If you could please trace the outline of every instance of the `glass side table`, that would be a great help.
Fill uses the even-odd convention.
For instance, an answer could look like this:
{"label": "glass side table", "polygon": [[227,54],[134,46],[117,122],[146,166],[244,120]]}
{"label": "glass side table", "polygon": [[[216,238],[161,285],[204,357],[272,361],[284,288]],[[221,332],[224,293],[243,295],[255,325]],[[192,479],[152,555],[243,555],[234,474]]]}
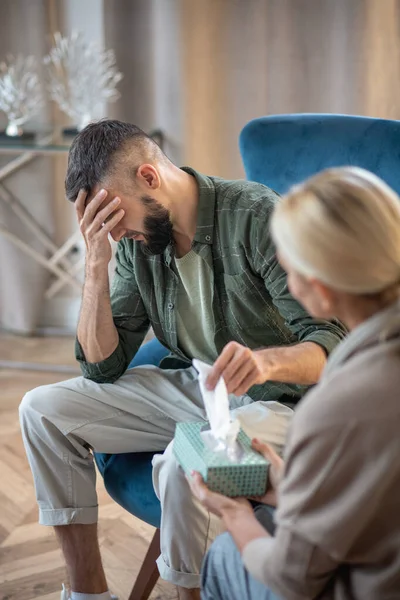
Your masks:
{"label": "glass side table", "polygon": [[80,292],[82,285],[76,276],[79,272],[83,265],[83,259],[79,263],[73,264],[67,259],[67,255],[71,249],[80,239],[80,233],[76,232],[71,236],[59,248],[43,229],[38,222],[23,205],[18,198],[3,185],[3,181],[10,175],[20,170],[40,156],[49,155],[67,154],[73,137],[67,138],[56,132],[36,134],[33,140],[6,139],[4,136],[0,136],[0,153],[11,157],[10,161],[0,168],[0,203],[14,212],[17,217],[34,235],[41,243],[49,256],[44,256],[31,247],[23,240],[5,227],[0,222],[0,234],[46,269],[53,275],[53,279],[45,294],[45,298],[50,298],[65,285],[70,285]]}
{"label": "glass side table", "polygon": [[[44,251],[40,253],[23,239],[0,222],[0,235],[6,239],[50,272],[53,276],[45,292],[45,298],[52,298],[63,286],[70,286],[81,293],[82,283],[78,276],[84,265],[84,257],[73,264],[68,257],[70,250],[82,239],[79,231],[70,236],[61,246],[57,246],[53,240],[15,194],[10,192],[4,184],[5,179],[12,174],[22,170],[38,157],[46,155],[51,156],[68,153],[73,137],[63,137],[59,131],[50,132],[38,133],[31,139],[7,139],[4,135],[0,135],[0,154],[11,158],[8,162],[0,167],[0,203],[8,211],[12,211],[21,223],[33,233],[35,240],[39,240]],[[62,372],[73,376],[79,374],[79,369],[65,365],[17,362],[0,360],[0,368],[10,368]]]}

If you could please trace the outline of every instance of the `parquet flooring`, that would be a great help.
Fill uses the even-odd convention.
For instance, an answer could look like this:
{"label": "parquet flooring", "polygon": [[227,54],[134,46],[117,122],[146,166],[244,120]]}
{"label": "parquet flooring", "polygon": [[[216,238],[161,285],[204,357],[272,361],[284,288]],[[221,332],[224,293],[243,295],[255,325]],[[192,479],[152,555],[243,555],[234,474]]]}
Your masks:
{"label": "parquet flooring", "polygon": [[[25,392],[39,385],[60,381],[67,377],[62,374],[4,369],[0,369],[0,600],[59,600],[61,583],[66,580],[62,557],[51,528],[37,525],[37,513],[31,474],[26,460],[18,424],[18,405]],[[110,589],[122,600],[127,599],[153,533],[153,528],[135,518],[120,507],[107,495],[99,475],[98,486],[100,513],[99,528],[102,553]],[[66,338],[15,338],[11,336],[0,335],[0,360],[13,360],[74,365],[73,350],[73,340]],[[160,580],[151,596],[152,600],[175,600],[177,596],[174,587]]]}

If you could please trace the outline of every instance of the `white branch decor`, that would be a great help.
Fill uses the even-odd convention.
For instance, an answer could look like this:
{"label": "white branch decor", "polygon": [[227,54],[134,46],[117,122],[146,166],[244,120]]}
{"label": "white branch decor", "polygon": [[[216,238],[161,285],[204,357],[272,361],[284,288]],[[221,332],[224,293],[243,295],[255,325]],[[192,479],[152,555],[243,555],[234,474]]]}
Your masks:
{"label": "white branch decor", "polygon": [[7,60],[0,63],[0,109],[6,113],[8,119],[8,123],[6,131],[7,135],[15,137],[23,134],[21,126],[28,120],[40,109],[43,104],[43,97],[42,90],[37,70],[38,65],[34,56],[25,57],[21,55],[15,57],[8,55]]}
{"label": "white branch decor", "polygon": [[62,37],[60,33],[54,34],[54,46],[43,61],[47,67],[48,89],[52,98],[59,106],[73,121],[80,131],[95,117],[97,111],[105,101],[109,102],[118,99],[120,95],[116,88],[123,75],[117,70],[114,51],[110,50],[103,51],[96,43],[88,43],[82,32],[75,32],[69,37]]}

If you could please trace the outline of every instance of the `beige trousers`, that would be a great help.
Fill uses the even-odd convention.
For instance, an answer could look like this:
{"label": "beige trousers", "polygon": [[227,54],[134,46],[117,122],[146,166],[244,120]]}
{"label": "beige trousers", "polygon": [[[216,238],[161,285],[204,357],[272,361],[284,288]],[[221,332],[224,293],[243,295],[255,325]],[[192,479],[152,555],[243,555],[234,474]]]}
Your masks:
{"label": "beige trousers", "polygon": [[[209,514],[192,496],[183,472],[176,462],[172,452],[172,442],[176,422],[202,420],[206,418],[195,369],[165,370],[149,366],[131,369],[114,384],[99,384],[80,377],[60,383],[39,387],[26,394],[20,406],[20,417],[24,443],[33,474],[39,508],[39,520],[43,525],[87,524],[96,522],[98,513],[95,485],[95,469],[91,450],[107,453],[161,451],[153,460],[153,484],[162,506],[161,539],[161,555],[158,562],[161,577],[177,585],[189,588],[199,587],[201,563],[207,548],[221,529],[218,519]],[[243,427],[250,436],[255,435],[278,446],[283,446],[292,411],[279,403],[253,403],[248,396],[230,396],[230,403],[234,414],[240,418]]]}

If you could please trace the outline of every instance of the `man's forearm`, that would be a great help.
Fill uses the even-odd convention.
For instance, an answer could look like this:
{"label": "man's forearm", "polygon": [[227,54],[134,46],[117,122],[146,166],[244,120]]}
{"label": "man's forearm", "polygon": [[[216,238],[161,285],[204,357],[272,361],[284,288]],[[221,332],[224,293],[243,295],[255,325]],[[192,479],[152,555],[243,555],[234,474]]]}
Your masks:
{"label": "man's forearm", "polygon": [[318,382],[326,362],[326,354],[323,348],[314,342],[305,342],[292,346],[262,349],[256,351],[262,357],[265,367],[266,379],[273,381],[303,385],[312,385]]}
{"label": "man's forearm", "polygon": [[117,347],[119,342],[118,333],[113,321],[110,297],[108,271],[107,264],[97,269],[86,268],[86,276],[83,293],[82,305],[78,327],[77,337],[88,363],[97,363],[102,361],[109,357]]}

